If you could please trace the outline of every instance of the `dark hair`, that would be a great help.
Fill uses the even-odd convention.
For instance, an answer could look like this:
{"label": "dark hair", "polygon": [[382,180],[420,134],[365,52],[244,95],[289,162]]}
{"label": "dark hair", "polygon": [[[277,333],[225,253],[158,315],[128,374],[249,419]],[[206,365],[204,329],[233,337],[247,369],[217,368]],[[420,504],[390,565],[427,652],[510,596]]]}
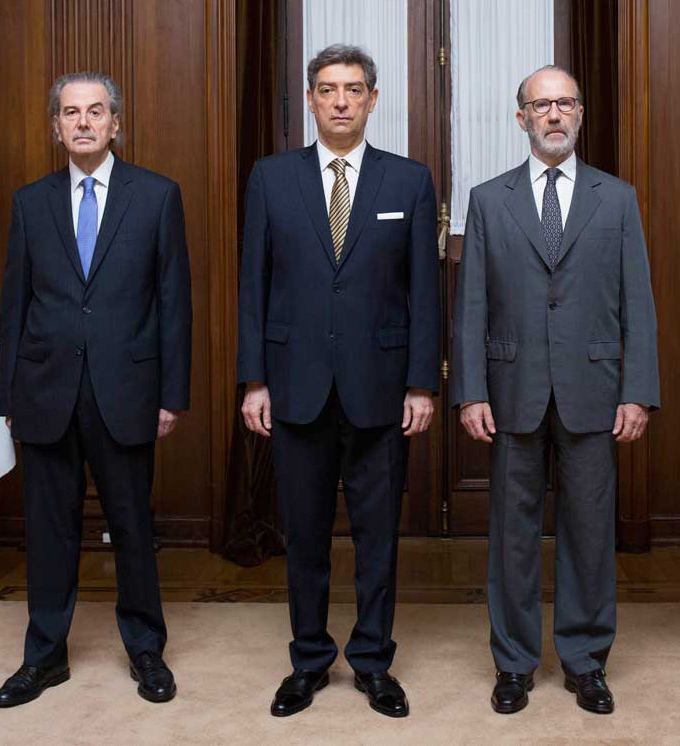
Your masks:
{"label": "dark hair", "polygon": [[317,76],[320,70],[330,65],[336,64],[353,65],[360,65],[363,70],[366,84],[370,92],[374,89],[377,78],[377,69],[373,60],[361,47],[341,44],[334,44],[323,49],[308,63],[307,74],[309,89],[313,92],[316,82]]}
{"label": "dark hair", "polygon": [[[110,76],[94,71],[83,71],[60,76],[53,84],[49,92],[48,113],[51,119],[60,113],[60,96],[64,87],[70,83],[81,82],[98,83],[104,86],[107,92],[109,100],[109,107],[112,115],[122,116],[123,106],[123,99],[120,88]],[[116,145],[121,143],[122,136],[120,130],[111,144]]]}
{"label": "dark hair", "polygon": [[522,80],[517,91],[517,103],[519,108],[522,108],[526,101],[525,96],[527,83],[533,76],[544,71],[555,71],[560,72],[567,76],[574,84],[576,89],[576,97],[582,105],[583,103],[583,98],[579,84],[575,77],[567,70],[557,65],[549,64],[537,69]]}

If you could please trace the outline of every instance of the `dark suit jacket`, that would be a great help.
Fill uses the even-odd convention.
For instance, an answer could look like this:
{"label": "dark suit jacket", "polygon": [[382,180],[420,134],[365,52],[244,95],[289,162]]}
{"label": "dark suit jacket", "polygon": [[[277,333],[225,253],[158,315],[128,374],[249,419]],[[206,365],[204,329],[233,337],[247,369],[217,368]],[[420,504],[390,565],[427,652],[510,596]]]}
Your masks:
{"label": "dark suit jacket", "polygon": [[179,185],[159,175],[116,159],[89,276],[84,278],[73,228],[68,168],[19,189],[13,197],[12,217],[0,315],[0,414],[11,415],[13,438],[32,443],[53,443],[63,436],[71,418],[79,388],[83,361],[86,354],[98,407],[113,439],[128,446],[155,439],[159,408],[188,409],[192,323],[190,274]]}
{"label": "dark suit jacket", "polygon": [[490,401],[497,429],[515,433],[532,432],[539,426],[553,388],[559,415],[569,431],[577,433],[611,430],[619,402],[660,406],[655,313],[646,248],[634,189],[629,184],[578,161],[574,191],[556,269],[552,272],[530,182],[529,162],[471,190],[460,276],[456,290],[453,368],[453,405],[468,401]]}
{"label": "dark suit jacket", "polygon": [[[335,261],[316,145],[304,149],[266,158],[256,163],[248,184],[244,244],[240,279],[238,381],[264,381],[270,389],[274,417],[292,423],[309,423],[319,415],[335,379],[342,405],[350,421],[357,427],[376,427],[401,421],[406,387],[418,387],[437,392],[439,376],[439,296],[435,198],[431,177],[425,165],[366,146],[340,263]],[[377,220],[377,213],[403,212],[403,219]]]}

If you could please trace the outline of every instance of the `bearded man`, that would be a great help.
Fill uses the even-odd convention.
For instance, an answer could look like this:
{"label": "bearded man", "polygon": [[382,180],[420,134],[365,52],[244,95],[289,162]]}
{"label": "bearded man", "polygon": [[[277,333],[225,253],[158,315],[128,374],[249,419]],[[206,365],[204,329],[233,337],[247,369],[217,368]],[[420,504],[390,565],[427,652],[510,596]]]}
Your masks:
{"label": "bearded man", "polygon": [[492,444],[488,593],[492,651],[498,673],[491,704],[498,713],[513,713],[526,706],[541,652],[540,543],[550,448],[554,448],[557,481],[554,639],[568,690],[576,693],[578,706],[596,713],[612,713],[615,703],[605,680],[605,664],[615,636],[615,547],[616,443],[633,441],[643,435],[650,410],[660,406],[655,315],[645,243],[634,188],[618,179],[588,166],[573,154],[584,110],[579,84],[569,73],[555,66],[545,66],[526,78],[519,87],[517,121],[529,137],[532,152],[525,164],[471,190],[455,313],[453,404],[460,407],[462,423],[471,437]]}

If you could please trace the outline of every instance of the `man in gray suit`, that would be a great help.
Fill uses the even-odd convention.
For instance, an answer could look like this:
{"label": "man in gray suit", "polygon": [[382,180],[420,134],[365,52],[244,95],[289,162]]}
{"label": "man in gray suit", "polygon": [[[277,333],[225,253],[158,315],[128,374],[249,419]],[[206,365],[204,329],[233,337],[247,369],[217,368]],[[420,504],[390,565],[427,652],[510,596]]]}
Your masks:
{"label": "man in gray suit", "polygon": [[655,313],[646,249],[634,188],[620,180],[586,165],[573,154],[584,109],[578,84],[568,72],[549,65],[528,76],[519,87],[517,121],[530,138],[531,155],[524,164],[471,190],[460,276],[455,305],[453,405],[461,407],[461,422],[472,438],[492,444],[488,593],[492,650],[498,673],[491,703],[497,712],[510,713],[526,707],[541,649],[540,538],[550,447],[554,448],[557,472],[554,642],[565,673],[565,688],[576,693],[579,706],[597,713],[612,713],[615,704],[605,681],[605,663],[615,635],[615,539],[616,443],[634,441],[644,433],[650,409],[659,407],[659,392]]}

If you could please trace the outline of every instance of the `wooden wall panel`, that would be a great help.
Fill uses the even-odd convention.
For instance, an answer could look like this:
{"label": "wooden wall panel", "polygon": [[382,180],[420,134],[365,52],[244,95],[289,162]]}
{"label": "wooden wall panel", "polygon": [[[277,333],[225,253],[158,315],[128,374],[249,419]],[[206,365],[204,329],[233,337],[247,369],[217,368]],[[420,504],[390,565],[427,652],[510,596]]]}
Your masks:
{"label": "wooden wall panel", "polygon": [[[181,420],[175,433],[158,444],[153,502],[157,533],[166,543],[219,546],[225,498],[226,464],[235,397],[234,371],[236,314],[235,149],[233,98],[235,71],[234,0],[8,0],[0,5],[0,64],[7,73],[0,81],[4,100],[13,100],[9,125],[10,138],[0,143],[0,161],[5,175],[0,186],[0,235],[7,236],[11,193],[20,186],[66,164],[66,155],[51,142],[46,112],[48,87],[60,73],[96,69],[109,74],[122,86],[125,103],[121,157],[175,179],[182,188],[192,272],[194,313],[191,412]],[[18,470],[0,482],[0,541],[17,541],[24,532]],[[104,526],[101,513],[88,502],[85,508],[92,540]]]}
{"label": "wooden wall panel", "polygon": [[677,51],[680,40],[680,7],[671,0],[619,0],[619,81],[620,175],[635,186],[648,244],[652,282],[657,311],[661,388],[661,410],[652,415],[647,435],[638,443],[620,448],[619,510],[619,546],[639,552],[647,549],[652,542],[677,542],[680,538],[680,452],[675,435],[680,414],[680,338],[677,321],[680,316],[680,295],[677,290],[680,279],[680,256],[677,250],[677,237],[680,230],[680,148],[677,137],[680,108],[680,62]]}
{"label": "wooden wall panel", "polygon": [[676,0],[649,0],[649,237],[652,278],[658,317],[662,409],[652,416],[650,432],[650,511],[652,540],[680,539],[680,447],[676,435],[680,414],[680,292],[680,253],[677,246],[680,233],[680,143],[678,136],[680,112],[680,5]]}
{"label": "wooden wall panel", "polygon": [[[12,193],[24,183],[35,180],[51,170],[52,149],[46,114],[47,100],[51,71],[51,50],[49,6],[45,0],[7,0],[0,4],[0,68],[3,72],[0,82],[5,109],[5,136],[0,139],[0,166],[2,174],[0,181],[0,274],[4,269],[6,242],[10,221]],[[0,540],[18,541],[23,535],[23,506],[20,468],[16,468],[0,481]]]}

